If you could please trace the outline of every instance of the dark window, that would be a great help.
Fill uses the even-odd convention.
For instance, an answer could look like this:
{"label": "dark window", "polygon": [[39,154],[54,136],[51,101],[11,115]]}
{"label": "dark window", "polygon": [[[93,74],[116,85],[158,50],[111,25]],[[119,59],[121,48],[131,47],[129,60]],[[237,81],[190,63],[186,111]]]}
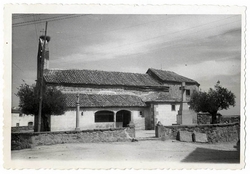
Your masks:
{"label": "dark window", "polygon": [[22,113],[19,113],[19,117],[22,117]]}
{"label": "dark window", "polygon": [[140,115],[143,119],[144,117],[143,111],[140,111]]}
{"label": "dark window", "polygon": [[16,127],[19,127],[19,123],[16,123]]}
{"label": "dark window", "polygon": [[114,113],[111,111],[99,111],[95,113],[95,122],[114,122]]}
{"label": "dark window", "polygon": [[83,116],[83,112],[81,112],[81,116]]}
{"label": "dark window", "polygon": [[190,96],[190,90],[186,90],[186,96]]}
{"label": "dark window", "polygon": [[175,105],[171,105],[171,110],[173,111],[177,110],[176,109]]}

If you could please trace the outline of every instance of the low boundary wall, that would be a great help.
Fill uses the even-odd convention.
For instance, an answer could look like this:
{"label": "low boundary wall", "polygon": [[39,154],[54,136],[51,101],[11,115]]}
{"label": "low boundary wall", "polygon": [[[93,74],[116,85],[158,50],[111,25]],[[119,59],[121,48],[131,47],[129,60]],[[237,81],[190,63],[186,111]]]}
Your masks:
{"label": "low boundary wall", "polygon": [[69,131],[47,132],[39,132],[41,133],[36,132],[14,133],[11,134],[11,150],[17,150],[35,147],[35,146],[44,145],[60,144],[67,143],[81,143],[104,142],[110,142],[131,141],[135,136],[135,129],[129,127],[127,128],[106,129],[102,129],[75,131]]}
{"label": "low boundary wall", "polygon": [[27,131],[31,132],[34,131],[34,126],[21,126],[17,127],[11,127],[11,132],[29,132]]}
{"label": "low boundary wall", "polygon": [[231,123],[229,124],[222,124],[192,125],[179,125],[167,126],[157,125],[155,131],[156,129],[156,137],[163,137],[166,139],[178,139],[178,132],[181,131],[187,131],[192,133],[196,132],[200,133],[204,133],[207,135],[208,143],[228,142],[235,142],[239,140],[240,134],[239,136],[240,128],[240,124],[238,123]]}

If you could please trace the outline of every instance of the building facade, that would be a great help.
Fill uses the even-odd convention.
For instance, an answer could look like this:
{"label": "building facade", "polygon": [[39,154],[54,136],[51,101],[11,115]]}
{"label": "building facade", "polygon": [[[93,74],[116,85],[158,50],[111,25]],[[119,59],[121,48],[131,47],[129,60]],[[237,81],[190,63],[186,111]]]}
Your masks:
{"label": "building facade", "polygon": [[26,115],[21,112],[20,109],[16,108],[12,108],[11,113],[12,118],[11,119],[11,127],[16,127],[29,126],[33,126],[34,124],[34,116],[32,115]]}
{"label": "building facade", "polygon": [[[190,110],[187,104],[192,93],[199,88],[199,83],[191,79],[179,75],[173,72],[149,68],[145,74],[135,73],[115,72],[91,70],[52,70],[46,69],[44,73],[44,80],[47,86],[53,86],[60,90],[65,95],[68,109],[64,115],[58,116],[51,116],[50,123],[51,131],[75,130],[77,123],[81,130],[88,129],[114,128],[121,127],[126,127],[131,123],[135,124],[135,129],[144,129],[149,130],[154,129],[155,125],[160,121],[162,125],[183,124],[197,124],[197,114]],[[76,117],[76,101],[79,100],[78,124]]]}

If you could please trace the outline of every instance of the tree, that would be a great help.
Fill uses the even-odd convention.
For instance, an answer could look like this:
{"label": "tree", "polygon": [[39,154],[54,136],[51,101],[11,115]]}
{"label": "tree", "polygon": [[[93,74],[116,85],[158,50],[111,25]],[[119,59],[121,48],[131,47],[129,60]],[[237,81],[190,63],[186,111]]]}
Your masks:
{"label": "tree", "polygon": [[218,123],[217,122],[216,117],[219,110],[227,109],[231,106],[235,106],[235,96],[232,92],[225,88],[220,86],[220,82],[218,81],[214,89],[210,88],[208,92],[204,92],[198,91],[200,92],[195,91],[192,95],[189,104],[190,104],[190,108],[196,111],[197,112],[207,112],[211,114],[212,116],[212,124]]}
{"label": "tree", "polygon": [[[66,107],[66,101],[65,97],[62,93],[62,92],[58,90],[54,87],[44,87],[43,99],[42,108],[41,127],[41,131],[50,131],[49,121],[50,115],[61,115],[65,113]],[[21,108],[22,113],[29,115],[34,115],[35,117],[35,132],[37,131],[38,125],[39,100],[38,91],[37,87],[33,84],[34,85],[29,85],[25,83],[20,86],[18,91],[16,95],[20,98],[19,104],[20,110]]]}

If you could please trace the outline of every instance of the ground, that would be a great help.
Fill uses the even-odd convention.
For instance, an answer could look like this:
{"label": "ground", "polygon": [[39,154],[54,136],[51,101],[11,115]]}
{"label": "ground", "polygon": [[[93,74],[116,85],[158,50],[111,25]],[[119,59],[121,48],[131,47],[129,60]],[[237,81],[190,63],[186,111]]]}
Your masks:
{"label": "ground", "polygon": [[192,162],[217,163],[239,163],[239,153],[234,146],[236,143],[205,144],[193,143],[180,142],[175,140],[167,140],[163,141],[159,139],[158,140],[150,139],[145,139],[137,138],[140,140],[137,142],[123,142],[101,143],[92,143],[62,144],[47,146],[38,146],[32,149],[16,150],[11,152],[12,160],[26,160],[30,161],[49,160],[63,160],[102,161],[140,161],[155,162],[160,161],[181,162],[185,163]]}

